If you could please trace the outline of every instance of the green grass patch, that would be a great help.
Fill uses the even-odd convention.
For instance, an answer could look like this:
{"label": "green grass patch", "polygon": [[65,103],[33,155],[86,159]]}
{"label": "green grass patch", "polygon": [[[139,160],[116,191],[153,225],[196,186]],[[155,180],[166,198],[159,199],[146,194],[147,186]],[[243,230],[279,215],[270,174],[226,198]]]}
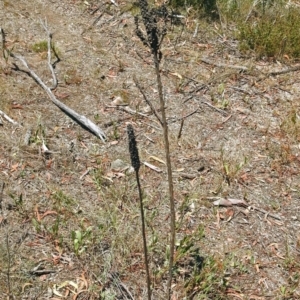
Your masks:
{"label": "green grass patch", "polygon": [[41,41],[36,43],[31,46],[33,47],[31,47],[34,52],[39,53],[46,52],[48,49],[48,42],[44,40],[45,41]]}
{"label": "green grass patch", "polygon": [[296,8],[284,9],[268,10],[259,17],[247,22],[238,22],[238,28],[239,32],[238,37],[240,41],[240,48],[242,51],[253,50],[258,58],[261,58],[265,56],[280,59],[284,57],[289,58],[300,58],[300,30],[299,32],[300,21],[299,17],[300,9]]}

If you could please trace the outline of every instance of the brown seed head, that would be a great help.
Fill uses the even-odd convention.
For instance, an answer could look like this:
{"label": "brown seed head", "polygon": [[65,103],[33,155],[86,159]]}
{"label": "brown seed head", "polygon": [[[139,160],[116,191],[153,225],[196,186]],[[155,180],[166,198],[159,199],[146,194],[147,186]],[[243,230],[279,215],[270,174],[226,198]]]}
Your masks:
{"label": "brown seed head", "polygon": [[129,142],[129,150],[131,159],[131,163],[136,172],[137,171],[138,171],[140,167],[140,162],[138,150],[133,128],[131,124],[128,124],[127,129],[128,138]]}

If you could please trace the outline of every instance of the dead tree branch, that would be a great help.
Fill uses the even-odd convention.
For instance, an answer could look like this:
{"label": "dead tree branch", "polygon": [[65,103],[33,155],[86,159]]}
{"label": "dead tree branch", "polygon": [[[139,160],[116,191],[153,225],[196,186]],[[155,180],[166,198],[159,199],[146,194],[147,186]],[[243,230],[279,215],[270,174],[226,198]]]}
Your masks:
{"label": "dead tree branch", "polygon": [[[98,137],[105,143],[106,136],[104,132],[95,124],[90,120],[84,116],[79,114],[57,99],[50,89],[40,78],[28,65],[26,61],[22,56],[14,54],[13,52],[9,51],[9,55],[15,59],[21,62],[26,69],[25,73],[26,72],[44,89],[52,102],[71,118],[82,126],[87,129]],[[48,65],[51,70],[54,83],[53,88],[56,84],[56,77],[53,68],[51,64],[51,35],[45,25],[43,25],[48,34],[49,39],[48,40]],[[6,41],[4,37],[5,37],[3,29],[1,31],[2,36],[2,40]],[[18,66],[15,64],[16,70],[20,70]],[[4,43],[2,47],[6,48]]]}

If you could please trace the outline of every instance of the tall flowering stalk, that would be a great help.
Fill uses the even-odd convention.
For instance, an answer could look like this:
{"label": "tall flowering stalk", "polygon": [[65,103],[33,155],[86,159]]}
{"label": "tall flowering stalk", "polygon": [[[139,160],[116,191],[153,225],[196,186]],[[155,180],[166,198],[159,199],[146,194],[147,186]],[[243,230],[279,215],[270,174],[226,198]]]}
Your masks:
{"label": "tall flowering stalk", "polygon": [[146,275],[147,285],[148,300],[151,300],[151,282],[149,268],[148,252],[146,236],[145,221],[142,192],[140,184],[139,176],[140,162],[138,150],[134,132],[134,130],[131,124],[130,123],[127,127],[127,131],[129,143],[129,149],[131,160],[132,167],[133,167],[135,171],[137,184],[138,188],[140,205],[140,209],[142,228],[144,256]]}
{"label": "tall flowering stalk", "polygon": [[[162,83],[160,73],[160,63],[162,56],[160,49],[161,45],[166,34],[166,26],[168,15],[167,7],[162,6],[158,9],[150,9],[147,0],[139,0],[140,9],[143,23],[147,34],[145,36],[140,29],[138,16],[135,16],[136,34],[147,48],[150,48],[153,58],[157,82],[159,96],[161,115],[161,120],[163,129],[165,153],[167,165],[168,183],[169,190],[170,212],[171,217],[170,220],[170,246],[169,269],[169,273],[167,285],[168,294],[167,299],[171,299],[171,288],[174,259],[175,241],[175,209],[173,185],[172,171],[168,133],[168,126],[166,118],[165,104]],[[159,28],[157,20],[160,18],[163,25]]]}

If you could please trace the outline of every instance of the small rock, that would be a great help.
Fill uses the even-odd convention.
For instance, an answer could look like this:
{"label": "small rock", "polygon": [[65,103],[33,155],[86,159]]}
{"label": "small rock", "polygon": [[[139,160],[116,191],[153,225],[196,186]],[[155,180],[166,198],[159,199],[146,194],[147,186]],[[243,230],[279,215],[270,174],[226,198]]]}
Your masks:
{"label": "small rock", "polygon": [[111,164],[111,170],[116,171],[122,171],[128,168],[129,168],[130,165],[122,160],[120,159],[118,159],[114,161]]}

